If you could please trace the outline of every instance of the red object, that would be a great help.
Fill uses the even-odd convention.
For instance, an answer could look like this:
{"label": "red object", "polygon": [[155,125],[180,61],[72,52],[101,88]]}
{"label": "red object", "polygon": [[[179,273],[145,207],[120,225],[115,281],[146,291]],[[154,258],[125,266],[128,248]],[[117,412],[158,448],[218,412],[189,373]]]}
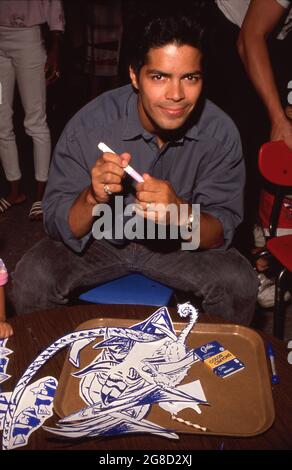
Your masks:
{"label": "red object", "polygon": [[292,235],[285,235],[287,236],[275,237],[267,241],[267,248],[276,259],[286,268],[291,272],[292,272]]}
{"label": "red object", "polygon": [[[269,236],[269,229],[270,219],[275,197],[274,195],[265,190],[262,190],[260,195],[259,214],[260,221],[262,226],[264,230],[265,236]],[[285,235],[292,234],[292,199],[285,197],[283,201],[278,221],[276,235],[281,236]]]}
{"label": "red object", "polygon": [[[284,293],[287,288],[286,284],[287,280],[291,279],[292,267],[292,235],[283,235],[283,230],[292,230],[292,199],[285,197],[281,206],[281,195],[292,194],[292,151],[288,148],[284,142],[269,142],[263,145],[260,150],[258,159],[259,169],[263,177],[274,186],[276,197],[265,191],[261,193],[260,216],[264,229],[270,226],[272,234],[278,234],[282,230],[282,236],[274,236],[267,241],[267,248],[271,255],[277,260],[281,267],[276,279],[275,294],[274,321],[273,333],[276,337],[283,338],[284,332],[285,310]],[[275,207],[273,217],[271,217],[274,205]],[[291,287],[291,280],[288,286]]]}
{"label": "red object", "polygon": [[275,142],[269,142],[264,144],[260,149],[258,161],[259,169],[263,177],[268,181],[274,184],[282,186],[292,186],[292,152],[283,141],[277,141]]}

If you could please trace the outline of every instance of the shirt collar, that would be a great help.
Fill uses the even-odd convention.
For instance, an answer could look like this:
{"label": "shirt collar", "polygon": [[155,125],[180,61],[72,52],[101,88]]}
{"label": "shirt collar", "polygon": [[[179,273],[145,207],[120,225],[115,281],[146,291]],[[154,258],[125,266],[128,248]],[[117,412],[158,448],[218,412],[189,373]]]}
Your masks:
{"label": "shirt collar", "polygon": [[138,99],[137,94],[133,91],[130,96],[127,107],[125,123],[123,134],[123,140],[131,140],[137,138],[135,137],[142,136],[146,140],[151,140],[154,136],[154,135],[145,130],[142,125],[139,117],[138,108]]}

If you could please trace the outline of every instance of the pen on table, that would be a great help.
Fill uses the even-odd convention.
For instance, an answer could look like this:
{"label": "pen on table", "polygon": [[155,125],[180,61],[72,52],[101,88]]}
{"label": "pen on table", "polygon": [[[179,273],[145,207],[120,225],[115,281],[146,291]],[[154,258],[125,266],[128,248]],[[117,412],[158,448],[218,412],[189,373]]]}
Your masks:
{"label": "pen on table", "polygon": [[272,345],[270,342],[268,345],[267,352],[267,354],[270,360],[271,367],[272,373],[272,384],[278,384],[279,382],[279,377],[277,374],[275,363],[275,357]]}
{"label": "pen on table", "polygon": [[[138,182],[144,182],[144,180],[142,176],[129,165],[127,165],[124,169],[126,173],[128,173],[132,178]],[[107,145],[102,142],[101,141],[98,145],[98,148],[103,152],[116,153],[111,149],[107,146]]]}

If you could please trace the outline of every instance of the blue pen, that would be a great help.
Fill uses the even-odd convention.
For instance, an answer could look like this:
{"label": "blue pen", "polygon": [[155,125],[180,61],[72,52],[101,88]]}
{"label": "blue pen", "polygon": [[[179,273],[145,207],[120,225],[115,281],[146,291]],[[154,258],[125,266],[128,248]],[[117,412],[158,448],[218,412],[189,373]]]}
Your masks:
{"label": "blue pen", "polygon": [[272,373],[272,384],[278,384],[279,382],[279,377],[277,374],[275,364],[275,357],[272,345],[270,342],[267,349],[267,353],[270,360]]}

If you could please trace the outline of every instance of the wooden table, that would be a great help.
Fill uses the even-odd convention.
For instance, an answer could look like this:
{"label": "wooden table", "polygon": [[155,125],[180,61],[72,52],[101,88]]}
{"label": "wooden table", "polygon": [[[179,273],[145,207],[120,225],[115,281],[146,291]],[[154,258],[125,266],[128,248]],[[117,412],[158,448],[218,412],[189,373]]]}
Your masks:
{"label": "wooden table", "polygon": [[[275,338],[260,333],[265,343],[271,342],[274,346],[280,383],[273,387],[273,393],[276,417],[272,427],[263,434],[255,437],[247,438],[238,438],[183,434],[177,441],[150,435],[140,435],[121,437],[100,438],[77,440],[67,440],[56,437],[40,429],[32,434],[26,447],[19,448],[19,450],[98,450],[107,451],[122,450],[126,451],[143,450],[183,451],[192,450],[248,450],[261,449],[265,450],[276,449],[292,449],[292,366],[287,361],[288,353],[287,344]],[[11,319],[15,334],[8,342],[7,346],[15,352],[9,356],[9,363],[7,371],[12,377],[2,385],[3,391],[11,391],[27,367],[36,356],[40,352],[60,337],[75,330],[78,325],[91,318],[104,317],[131,318],[142,319],[155,311],[155,307],[94,305],[80,305],[72,307],[64,307],[54,310],[17,317]],[[34,377],[34,381],[49,374],[58,378],[64,363],[66,351],[62,351],[47,363]],[[220,323],[220,318],[203,315],[203,322]]]}

